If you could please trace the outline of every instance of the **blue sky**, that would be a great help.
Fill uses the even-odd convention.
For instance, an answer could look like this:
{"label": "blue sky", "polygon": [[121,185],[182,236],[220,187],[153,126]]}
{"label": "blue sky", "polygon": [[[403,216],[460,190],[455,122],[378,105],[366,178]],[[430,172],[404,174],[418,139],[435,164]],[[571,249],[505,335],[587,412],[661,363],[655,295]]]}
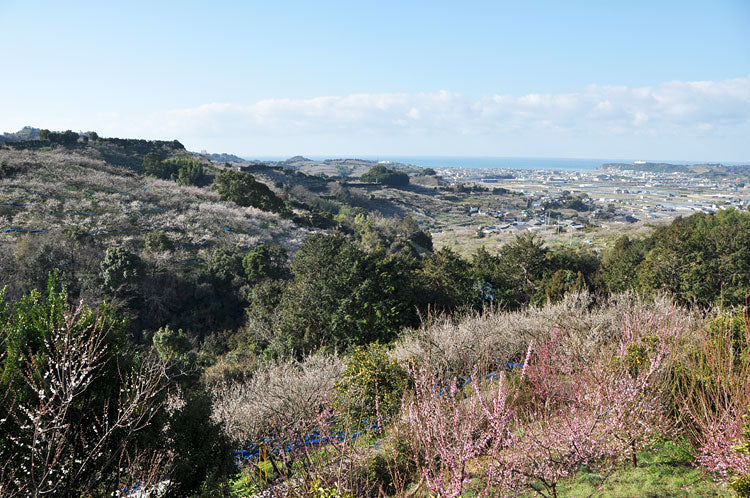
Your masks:
{"label": "blue sky", "polygon": [[0,131],[13,131],[26,124],[53,129],[95,130],[106,136],[179,139],[191,149],[230,152],[250,156],[279,155],[425,155],[586,157],[750,161],[750,5],[749,1],[571,2],[457,2],[266,2],[53,2],[0,1],[0,96]]}

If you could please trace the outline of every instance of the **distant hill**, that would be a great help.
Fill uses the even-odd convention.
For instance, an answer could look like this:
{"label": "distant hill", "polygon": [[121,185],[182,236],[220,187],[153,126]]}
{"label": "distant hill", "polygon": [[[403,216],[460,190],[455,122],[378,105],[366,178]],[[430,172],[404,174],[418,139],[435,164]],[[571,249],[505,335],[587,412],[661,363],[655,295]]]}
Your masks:
{"label": "distant hill", "polygon": [[[143,156],[150,152],[156,152],[165,157],[180,154],[190,153],[178,140],[170,141],[110,138],[99,137],[95,132],[56,132],[28,126],[16,132],[6,132],[0,135],[0,145],[5,145],[17,150],[49,150],[64,145],[67,150],[74,150],[95,159],[101,159],[112,165],[124,167],[140,173]],[[282,161],[262,161],[245,159],[236,155],[227,153],[193,153],[218,164],[227,163],[242,166],[265,164],[295,170],[311,176],[348,177],[358,178],[367,173],[371,168],[380,164],[384,164],[391,169],[411,174],[419,174],[424,169],[414,165],[392,162],[383,163],[371,160],[352,158],[340,158],[318,161],[299,155],[294,156]],[[48,139],[51,133],[52,140]]]}
{"label": "distant hill", "polygon": [[112,166],[124,167],[138,173],[142,172],[143,157],[150,152],[154,152],[164,157],[187,153],[185,147],[177,140],[170,141],[154,140],[111,138],[100,137],[94,132],[81,133],[72,131],[58,132],[29,127],[25,127],[17,133],[4,133],[0,144],[13,150],[44,151],[62,151],[73,152],[95,160],[102,160]]}
{"label": "distant hill", "polygon": [[232,154],[222,153],[210,153],[208,154],[204,154],[204,156],[209,158],[211,161],[219,163],[253,163],[257,161],[249,161],[238,156]]}
{"label": "distant hill", "polygon": [[40,129],[27,126],[16,132],[6,132],[0,135],[0,144],[28,140],[34,140],[39,138],[39,133]]}
{"label": "distant hill", "polygon": [[750,165],[727,166],[719,163],[706,163],[687,165],[664,163],[638,162],[634,163],[607,163],[602,165],[602,169],[609,170],[622,170],[640,171],[656,173],[669,173],[676,172],[693,175],[697,177],[709,178],[713,179],[735,177],[750,177]]}
{"label": "distant hill", "polygon": [[[308,175],[321,175],[343,177],[351,177],[358,178],[365,174],[373,167],[382,164],[376,161],[356,158],[339,158],[322,160],[320,161],[311,159],[298,155],[282,161],[274,162],[267,162],[267,164],[300,171]],[[423,169],[417,166],[398,163],[393,163],[389,162],[387,166],[392,169],[412,174],[419,174]]]}

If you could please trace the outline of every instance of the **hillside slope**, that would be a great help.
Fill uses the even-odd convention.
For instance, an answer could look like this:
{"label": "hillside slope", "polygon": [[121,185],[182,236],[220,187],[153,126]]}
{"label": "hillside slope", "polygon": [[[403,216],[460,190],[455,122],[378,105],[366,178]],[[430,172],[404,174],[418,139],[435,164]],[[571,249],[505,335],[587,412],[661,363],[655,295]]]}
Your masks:
{"label": "hillside slope", "polygon": [[100,159],[93,159],[74,151],[16,151],[0,150],[0,161],[3,173],[0,182],[0,228],[7,239],[17,233],[39,233],[32,230],[56,231],[68,227],[76,227],[90,235],[100,237],[105,245],[124,243],[133,247],[143,242],[144,232],[166,231],[182,252],[194,247],[222,244],[245,248],[264,240],[273,239],[292,250],[306,231],[296,227],[291,221],[283,220],[276,214],[221,202],[218,195],[207,187],[182,186],[170,181],[139,175],[129,170],[111,165]]}

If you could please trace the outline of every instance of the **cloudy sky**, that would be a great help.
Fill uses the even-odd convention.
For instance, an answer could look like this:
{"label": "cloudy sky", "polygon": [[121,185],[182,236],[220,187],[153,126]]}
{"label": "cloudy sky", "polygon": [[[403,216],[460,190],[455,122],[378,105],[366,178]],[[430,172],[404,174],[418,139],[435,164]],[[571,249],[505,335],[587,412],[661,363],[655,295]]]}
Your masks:
{"label": "cloudy sky", "polygon": [[0,131],[13,131],[27,125],[52,129],[95,130],[106,136],[178,139],[192,149],[234,153],[248,157],[306,155],[423,155],[628,158],[750,162],[750,4],[747,0],[590,2],[489,1],[267,2],[57,2],[0,0]]}

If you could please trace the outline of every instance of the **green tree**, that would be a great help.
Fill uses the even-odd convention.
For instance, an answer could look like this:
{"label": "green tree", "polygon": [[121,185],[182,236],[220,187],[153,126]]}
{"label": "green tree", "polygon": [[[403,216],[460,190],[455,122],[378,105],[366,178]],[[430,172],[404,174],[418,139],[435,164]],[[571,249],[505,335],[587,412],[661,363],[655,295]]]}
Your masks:
{"label": "green tree", "polygon": [[402,326],[415,323],[416,315],[413,305],[413,268],[407,260],[381,253],[367,254],[342,235],[320,235],[310,236],[296,254],[291,266],[293,278],[285,289],[279,305],[280,318],[278,348],[301,355],[323,346],[340,350],[355,345],[377,341],[386,342],[392,339]]}
{"label": "green tree", "polygon": [[143,164],[144,174],[163,179],[175,181],[181,185],[200,185],[204,179],[203,165],[192,157],[185,155],[171,157],[162,160],[160,156],[154,152],[150,152],[144,156]]}
{"label": "green tree", "polygon": [[187,164],[180,167],[178,171],[177,183],[181,185],[199,185],[203,182],[204,174],[203,165],[196,161],[191,164]]}
{"label": "green tree", "polygon": [[67,130],[61,134],[60,139],[61,143],[65,145],[71,145],[75,144],[78,140],[79,134],[71,130]]}
{"label": "green tree", "polygon": [[279,213],[285,213],[286,209],[283,201],[274,194],[266,185],[255,180],[253,176],[247,173],[227,170],[219,174],[214,181],[213,187],[219,194],[222,201],[229,201],[241,206],[251,206],[265,211],[269,211]]}
{"label": "green tree", "polygon": [[424,262],[421,274],[424,293],[420,293],[420,304],[424,306],[431,304],[442,310],[451,310],[457,307],[473,303],[475,295],[473,288],[474,283],[472,278],[470,264],[449,248],[443,247],[428,258]]}
{"label": "green tree", "polygon": [[495,254],[491,254],[483,245],[472,256],[470,273],[478,299],[476,304],[480,305],[491,304],[504,304],[511,300],[508,295],[507,282],[502,272],[501,262],[499,256]]}
{"label": "green tree", "polygon": [[422,230],[419,225],[411,216],[406,216],[397,227],[397,235],[407,240],[428,251],[433,251],[433,246],[432,239],[430,234]]}
{"label": "green tree", "polygon": [[287,257],[286,251],[278,244],[264,244],[251,249],[244,257],[242,263],[248,282],[252,285],[266,278],[274,279],[278,279],[284,276]]}
{"label": "green tree", "polygon": [[613,293],[620,292],[633,287],[637,284],[637,267],[643,261],[644,257],[638,246],[626,236],[621,236],[616,242],[613,248],[605,253],[602,259],[602,275],[609,292]]}
{"label": "green tree", "polygon": [[394,170],[381,165],[375,165],[368,172],[361,176],[360,180],[364,182],[377,183],[394,186],[405,186],[409,184],[409,177],[407,173]]}
{"label": "green tree", "polygon": [[166,325],[158,330],[153,337],[153,346],[162,361],[169,365],[174,367],[181,372],[192,371],[195,367],[196,355],[192,352],[193,346],[189,338],[182,329],[175,330]]}
{"label": "green tree", "polygon": [[225,285],[230,284],[236,287],[240,287],[244,281],[243,255],[238,249],[226,247],[222,247],[213,252],[208,262],[208,272],[219,285]]}
{"label": "green tree", "polygon": [[687,218],[678,218],[669,225],[657,229],[647,242],[652,248],[637,268],[638,286],[646,291],[661,290],[670,291],[680,303],[695,303],[701,306],[709,306],[717,301],[727,305],[745,304],[750,294],[750,214],[732,209],[725,209],[713,214],[698,213]]}
{"label": "green tree", "polygon": [[135,254],[122,247],[117,247],[108,249],[102,262],[100,274],[104,284],[110,291],[117,292],[121,292],[126,291],[136,283],[137,279],[141,277],[143,270],[143,261]]}
{"label": "green tree", "polygon": [[580,271],[576,273],[570,270],[558,269],[544,284],[544,291],[545,301],[552,303],[559,301],[567,292],[572,291],[574,292],[583,290],[585,286],[583,275]]}
{"label": "green tree", "polygon": [[162,159],[161,155],[155,152],[148,152],[144,157],[142,163],[142,167],[145,175],[154,176],[161,178],[163,177]]}
{"label": "green tree", "polygon": [[202,488],[214,489],[217,484],[236,472],[231,443],[219,423],[211,421],[212,406],[211,395],[201,388],[186,389],[182,399],[182,405],[171,414],[163,435],[176,459],[170,472],[173,482],[170,486],[168,496],[196,496],[196,491]]}
{"label": "green tree", "polygon": [[519,236],[513,241],[503,246],[500,251],[500,271],[506,288],[513,290],[505,294],[509,302],[503,303],[510,308],[515,308],[529,303],[534,295],[540,291],[544,277],[546,276],[550,265],[550,253],[544,246],[543,240],[532,234],[524,234]]}
{"label": "green tree", "polygon": [[230,443],[220,424],[211,420],[211,397],[199,381],[200,370],[197,364],[197,357],[191,340],[182,329],[175,330],[164,326],[154,334],[153,341],[154,349],[165,364],[171,380],[179,385],[179,402],[169,417],[162,434],[164,443],[175,456],[171,474],[174,482],[170,488],[170,494],[177,496],[188,496],[201,486],[210,485],[235,471]]}

